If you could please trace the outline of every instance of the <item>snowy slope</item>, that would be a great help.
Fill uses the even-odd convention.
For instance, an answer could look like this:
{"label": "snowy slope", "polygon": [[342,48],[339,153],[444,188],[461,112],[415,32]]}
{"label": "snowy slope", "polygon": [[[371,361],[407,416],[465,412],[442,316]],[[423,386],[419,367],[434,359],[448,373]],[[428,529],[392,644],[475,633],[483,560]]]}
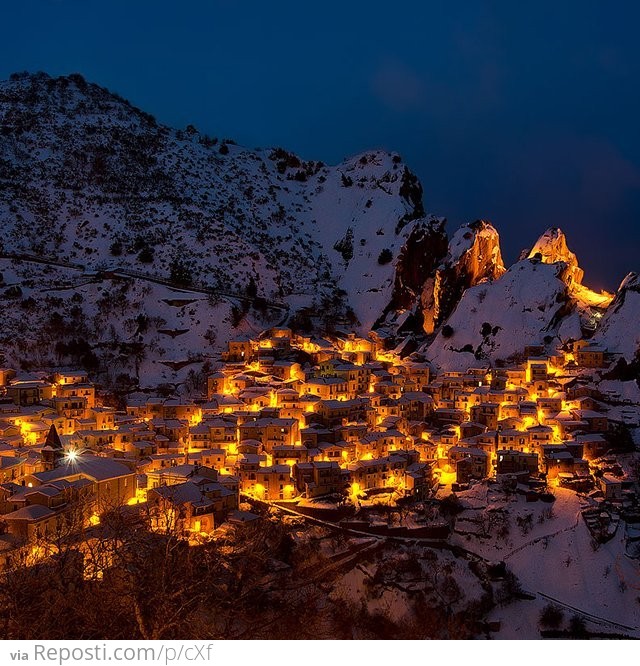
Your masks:
{"label": "snowy slope", "polygon": [[393,277],[393,263],[377,263],[383,248],[395,255],[403,241],[403,226],[422,215],[421,188],[398,156],[377,151],[354,157],[335,167],[304,161],[282,149],[250,150],[200,134],[194,127],[176,130],[157,124],[154,119],[113,94],[76,76],[55,78],[40,74],[17,76],[0,85],[0,161],[6,184],[0,191],[0,218],[5,252],[28,252],[100,269],[127,268],[158,277],[188,276],[192,283],[243,294],[253,278],[260,297],[294,304],[324,309],[333,301],[337,315],[352,309],[364,328],[370,326],[388,301]]}
{"label": "snowy slope", "polygon": [[[345,290],[363,328],[370,329],[391,298],[394,276],[394,260],[413,226],[413,222],[403,220],[410,210],[406,200],[398,194],[400,189],[411,185],[413,177],[405,167],[398,168],[398,158],[382,152],[370,152],[347,160],[334,169],[324,171],[326,178],[322,186],[308,192],[310,210],[301,215],[302,224],[311,229],[311,234],[318,245],[331,247],[329,255],[339,286]],[[378,260],[383,250],[389,250],[392,259],[381,265]],[[345,187],[345,181],[354,183]]]}
{"label": "snowy slope", "polygon": [[[190,126],[182,131],[166,127],[118,96],[77,76],[52,78],[44,74],[24,75],[0,84],[0,250],[4,283],[0,280],[0,296],[10,305],[1,350],[8,363],[46,366],[71,360],[67,356],[49,353],[51,347],[78,339],[94,348],[108,368],[139,376],[143,384],[182,380],[186,372],[178,368],[189,359],[220,351],[236,332],[257,333],[267,327],[310,315],[315,327],[341,325],[366,332],[390,302],[397,254],[422,214],[422,188],[398,155],[375,151],[353,157],[334,167],[302,159],[280,148],[251,150],[202,134]],[[193,289],[193,303],[182,308],[166,303],[175,287]],[[139,314],[157,323],[140,332],[134,320]],[[135,343],[144,346],[135,359],[129,348]],[[125,350],[117,362],[112,361],[118,344]],[[48,331],[50,344],[43,345],[42,330]],[[51,265],[33,263],[34,256]],[[162,286],[145,278],[169,282]],[[23,336],[26,317],[29,335]]]}
{"label": "snowy slope", "polygon": [[[140,279],[102,279],[74,270],[31,263],[0,260],[0,271],[6,283],[2,293],[4,318],[0,339],[3,362],[15,368],[35,369],[69,365],[97,370],[94,356],[101,360],[98,376],[102,385],[127,384],[129,376],[135,384],[139,376],[142,387],[166,383],[183,382],[190,371],[200,373],[203,364],[217,356],[216,351],[225,345],[235,330],[231,324],[231,303],[224,299],[211,298],[205,294],[172,288]],[[263,326],[256,322],[253,330],[248,316],[240,329],[255,334]],[[20,297],[7,296],[17,285],[21,291]]]}
{"label": "snowy slope", "polygon": [[479,284],[465,291],[457,307],[446,324],[452,331],[444,327],[425,351],[426,355],[437,367],[451,369],[465,369],[481,362],[486,364],[497,359],[505,359],[522,351],[526,344],[537,344],[543,341],[544,337],[557,335],[562,315],[566,313],[568,300],[567,287],[561,278],[566,266],[562,263],[554,264],[544,264],[535,260],[525,259],[512,266],[501,278],[490,283]]}
{"label": "snowy slope", "polygon": [[[461,545],[492,561],[503,560],[520,581],[524,590],[536,597],[532,600],[521,601],[493,610],[490,618],[501,622],[501,631],[496,637],[506,639],[539,639],[539,618],[542,608],[552,602],[564,609],[565,626],[576,611],[583,612],[590,630],[640,636],[640,606],[637,601],[639,589],[637,562],[625,556],[624,527],[620,526],[613,540],[594,548],[589,530],[579,512],[589,505],[588,501],[571,491],[561,488],[554,488],[556,500],[552,505],[527,502],[523,496],[506,497],[497,491],[487,491],[486,486],[479,485],[459,495],[464,502],[478,506],[477,510],[464,512],[457,520],[468,530],[469,521],[478,520],[483,513],[499,510],[508,511],[508,524],[503,536],[481,539],[457,535],[453,538]],[[518,526],[518,518],[532,515],[531,528],[525,531]],[[622,628],[614,623],[620,623],[629,629]]]}
{"label": "snowy slope", "polygon": [[634,360],[640,348],[640,276],[636,273],[629,273],[622,282],[614,299],[602,319],[598,330],[594,336],[593,340],[607,348],[611,352],[619,353],[629,361]]}

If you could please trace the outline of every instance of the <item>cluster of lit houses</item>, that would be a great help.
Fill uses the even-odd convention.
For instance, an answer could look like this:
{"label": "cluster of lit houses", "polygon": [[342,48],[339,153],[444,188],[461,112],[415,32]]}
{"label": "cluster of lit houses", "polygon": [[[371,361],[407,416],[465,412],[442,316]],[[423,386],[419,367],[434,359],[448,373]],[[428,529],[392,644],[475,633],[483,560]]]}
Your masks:
{"label": "cluster of lit houses", "polygon": [[442,484],[463,484],[488,477],[534,485],[539,479],[585,491],[593,487],[611,501],[625,498],[625,480],[602,472],[594,479],[594,460],[606,471],[607,433],[611,424],[607,405],[588,380],[588,369],[605,367],[610,360],[605,350],[580,341],[571,350],[543,356],[543,347],[528,347],[520,364],[495,368],[470,368],[465,372],[443,372],[434,377],[430,365],[418,357],[387,350],[384,337],[374,332],[366,339],[348,335],[330,340],[292,334],[290,329],[276,328],[255,339],[239,338],[230,341],[217,370],[208,377],[207,394],[198,401],[136,394],[127,401],[126,412],[99,405],[95,388],[85,372],[59,372],[52,377],[24,376],[9,369],[0,370],[3,397],[0,403],[0,547],[9,548],[11,539],[27,539],[54,529],[75,498],[90,498],[94,509],[88,520],[96,523],[105,507],[126,504],[149,510],[158,528],[166,528],[171,519],[182,534],[209,533],[222,522],[250,520],[250,513],[238,510],[241,495],[268,501],[322,498],[358,502],[372,493],[388,493],[391,500],[403,497],[424,498]]}

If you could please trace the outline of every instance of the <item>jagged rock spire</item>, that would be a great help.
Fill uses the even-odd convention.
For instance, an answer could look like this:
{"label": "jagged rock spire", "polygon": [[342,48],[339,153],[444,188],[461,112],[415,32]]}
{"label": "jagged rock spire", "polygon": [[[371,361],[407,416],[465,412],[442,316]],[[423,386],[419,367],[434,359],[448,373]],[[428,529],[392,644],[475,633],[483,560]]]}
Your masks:
{"label": "jagged rock spire", "polygon": [[568,247],[566,237],[562,230],[555,227],[546,230],[530,251],[528,257],[533,258],[539,257],[543,263],[555,263],[561,261],[567,264],[572,281],[578,285],[582,284],[582,280],[584,276],[584,271],[579,267],[577,257]]}
{"label": "jagged rock spire", "polygon": [[441,264],[436,270],[434,276],[425,281],[421,296],[421,302],[424,319],[423,326],[425,332],[432,333],[437,325],[443,321],[452,313],[466,289],[485,280],[494,280],[500,277],[505,271],[500,249],[499,233],[488,221],[478,220],[470,224],[461,226],[453,235],[448,246],[448,252]]}

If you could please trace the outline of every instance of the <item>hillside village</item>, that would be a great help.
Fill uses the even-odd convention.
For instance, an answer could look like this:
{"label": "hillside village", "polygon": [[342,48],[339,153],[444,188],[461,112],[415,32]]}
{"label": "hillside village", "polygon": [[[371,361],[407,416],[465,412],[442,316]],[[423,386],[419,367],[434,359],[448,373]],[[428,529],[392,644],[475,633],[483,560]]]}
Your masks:
{"label": "hillside village", "polygon": [[[104,513],[124,508],[147,513],[153,530],[173,532],[192,544],[214,537],[221,526],[255,520],[254,507],[268,502],[307,512],[329,508],[403,505],[446,498],[482,481],[525,495],[528,501],[553,501],[554,489],[561,487],[587,497],[591,507],[583,515],[595,538],[606,541],[622,512],[630,524],[637,520],[637,467],[627,454],[634,449],[629,429],[638,425],[639,410],[613,389],[603,393],[593,381],[615,360],[605,348],[582,340],[549,356],[542,346],[528,346],[517,364],[437,374],[417,351],[404,356],[406,345],[393,347],[381,331],[364,338],[350,334],[329,339],[296,334],[287,328],[273,328],[256,337],[238,336],[230,341],[216,371],[207,376],[207,394],[193,400],[139,393],[128,396],[124,410],[104,405],[99,389],[84,371],[61,370],[50,377],[3,368],[0,372],[3,395],[0,405],[0,518],[3,567],[11,567],[11,553],[26,542],[54,534],[67,514],[82,499],[86,527],[99,523]],[[406,534],[430,533],[425,523],[401,526]],[[628,551],[636,555],[637,535],[628,529]],[[370,526],[362,519],[358,528],[366,532]]]}
{"label": "hillside village", "polygon": [[[301,159],[282,148],[250,149],[196,130],[166,127],[122,98],[76,75],[22,74],[0,83],[0,162],[4,167],[0,201],[0,294],[4,315],[0,346],[0,572],[0,604],[17,637],[28,636],[38,616],[48,637],[50,626],[41,604],[59,581],[53,612],[94,628],[85,634],[68,627],[63,637],[104,635],[103,622],[123,611],[128,619],[109,635],[129,637],[132,623],[141,637],[195,635],[193,617],[220,636],[272,637],[276,623],[284,638],[305,631],[352,637],[406,636],[471,637],[502,631],[501,638],[539,637],[541,631],[579,632],[539,621],[550,602],[586,620],[594,638],[601,629],[640,636],[640,505],[638,499],[640,472],[640,276],[629,272],[615,293],[591,290],[562,230],[551,226],[511,265],[504,264],[498,229],[484,219],[448,231],[445,218],[427,214],[419,181],[396,152],[368,151],[333,166]],[[97,599],[104,615],[77,615]],[[174,611],[184,619],[179,634],[168,619]],[[174,596],[164,594],[167,580],[175,584]]]}

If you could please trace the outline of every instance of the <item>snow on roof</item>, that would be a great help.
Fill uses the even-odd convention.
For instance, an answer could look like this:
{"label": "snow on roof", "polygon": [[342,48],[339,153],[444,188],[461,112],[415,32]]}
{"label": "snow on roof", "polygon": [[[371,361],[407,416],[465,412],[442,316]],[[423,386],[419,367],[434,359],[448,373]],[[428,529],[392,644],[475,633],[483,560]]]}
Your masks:
{"label": "snow on roof", "polygon": [[49,508],[38,504],[33,505],[25,506],[15,511],[8,513],[3,516],[3,519],[7,521],[25,521],[32,522],[46,519],[56,514],[55,512]]}
{"label": "snow on roof", "polygon": [[213,502],[204,495],[201,488],[191,481],[174,485],[162,486],[152,489],[152,492],[157,494],[175,504],[183,504],[188,503],[199,506],[212,506]]}
{"label": "snow on roof", "polygon": [[60,465],[52,470],[36,473],[32,475],[42,483],[53,481],[67,477],[74,476],[81,474],[90,478],[96,481],[102,481],[132,475],[133,473],[127,466],[108,458],[104,458],[87,454],[82,454],[72,461],[63,459]]}
{"label": "snow on roof", "polygon": [[246,511],[234,510],[229,513],[227,518],[228,522],[233,523],[240,523],[251,522],[259,519],[259,516],[253,513]]}
{"label": "snow on roof", "polygon": [[15,457],[3,455],[0,458],[0,469],[6,470],[11,468],[16,467],[24,463],[28,459],[25,457]]}
{"label": "snow on roof", "polygon": [[488,453],[481,449],[469,447],[459,446],[453,446],[448,449],[448,453],[458,453],[468,455],[487,457]]}

